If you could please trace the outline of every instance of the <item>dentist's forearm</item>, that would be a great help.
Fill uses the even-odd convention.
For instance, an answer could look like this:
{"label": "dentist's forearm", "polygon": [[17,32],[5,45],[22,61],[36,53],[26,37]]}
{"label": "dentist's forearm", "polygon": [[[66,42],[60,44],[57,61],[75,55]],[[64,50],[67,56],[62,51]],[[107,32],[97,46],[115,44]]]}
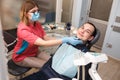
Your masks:
{"label": "dentist's forearm", "polygon": [[46,41],[40,38],[38,38],[35,42],[34,44],[40,46],[52,46],[62,44],[62,40],[61,39],[49,40]]}

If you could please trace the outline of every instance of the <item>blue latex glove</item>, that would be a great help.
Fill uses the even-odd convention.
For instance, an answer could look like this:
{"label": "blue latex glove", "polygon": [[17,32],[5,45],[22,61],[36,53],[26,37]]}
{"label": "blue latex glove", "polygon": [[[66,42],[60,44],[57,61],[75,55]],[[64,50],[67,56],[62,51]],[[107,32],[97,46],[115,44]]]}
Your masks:
{"label": "blue latex glove", "polygon": [[63,39],[62,37],[62,42],[65,43],[69,43],[75,46],[75,45],[79,44],[83,44],[83,41],[79,39],[76,37],[64,37]]}

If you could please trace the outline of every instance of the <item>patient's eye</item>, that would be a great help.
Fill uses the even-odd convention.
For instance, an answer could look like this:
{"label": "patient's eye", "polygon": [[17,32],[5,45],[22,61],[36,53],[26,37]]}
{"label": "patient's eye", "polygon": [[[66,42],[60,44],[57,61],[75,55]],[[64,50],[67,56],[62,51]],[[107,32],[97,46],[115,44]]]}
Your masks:
{"label": "patient's eye", "polygon": [[90,31],[88,30],[85,31],[90,34]]}
{"label": "patient's eye", "polygon": [[91,35],[93,33],[89,30],[87,29],[83,31],[86,32],[86,33]]}
{"label": "patient's eye", "polygon": [[81,29],[84,29],[84,26],[81,26]]}

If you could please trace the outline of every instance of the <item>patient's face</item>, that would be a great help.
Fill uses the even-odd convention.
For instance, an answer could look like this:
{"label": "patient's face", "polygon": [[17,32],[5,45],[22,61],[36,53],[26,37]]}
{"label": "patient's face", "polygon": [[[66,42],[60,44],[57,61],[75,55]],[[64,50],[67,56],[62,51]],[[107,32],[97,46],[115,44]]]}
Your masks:
{"label": "patient's face", "polygon": [[77,32],[77,37],[82,40],[85,41],[89,40],[89,41],[93,39],[93,36],[91,36],[94,31],[94,27],[90,24],[88,23],[86,23],[80,27]]}

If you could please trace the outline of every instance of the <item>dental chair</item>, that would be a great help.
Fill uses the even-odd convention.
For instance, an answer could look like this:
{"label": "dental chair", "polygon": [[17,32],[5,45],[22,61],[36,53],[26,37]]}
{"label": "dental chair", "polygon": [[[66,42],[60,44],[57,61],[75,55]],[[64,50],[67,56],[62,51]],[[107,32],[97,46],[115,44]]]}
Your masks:
{"label": "dental chair", "polygon": [[[19,80],[47,80],[51,79],[52,80],[51,78],[59,78],[63,80],[72,80],[72,78],[62,75],[56,72],[52,67],[52,63],[53,57],[54,57],[56,53],[55,53],[47,62],[39,71],[30,75],[25,77],[22,79]],[[81,48],[78,44],[77,47],[78,49],[82,49],[80,50],[85,52],[90,51],[90,49],[98,40],[100,36],[100,30],[99,32],[98,28],[95,36],[93,40],[87,44],[83,45],[82,46]],[[88,72],[89,68],[91,67],[91,63],[87,65],[85,65],[85,80],[91,80],[91,78]],[[79,80],[82,80],[82,66],[80,66],[80,75],[78,76],[80,76]],[[58,49],[60,49],[63,44],[62,45],[61,44],[59,48],[58,48],[56,52],[58,51]],[[77,73],[75,77],[76,79],[77,75]],[[66,45],[70,45],[70,46],[72,45],[68,44]],[[53,79],[56,80],[58,79]]]}
{"label": "dental chair", "polygon": [[[26,67],[22,67],[15,64],[11,58],[7,60],[9,61],[7,63],[8,67],[8,71],[11,75],[16,76],[16,80],[17,79],[23,78],[23,76],[26,72],[30,70],[31,68]],[[3,31],[4,40],[6,43],[6,47],[8,50],[6,55],[7,59],[10,55],[11,57],[11,53],[10,53],[13,49],[16,44],[17,40],[16,38],[16,34],[15,32],[13,37],[13,35],[9,33],[10,31]],[[13,31],[11,29],[12,33]],[[14,29],[14,31],[15,31],[15,30]]]}

